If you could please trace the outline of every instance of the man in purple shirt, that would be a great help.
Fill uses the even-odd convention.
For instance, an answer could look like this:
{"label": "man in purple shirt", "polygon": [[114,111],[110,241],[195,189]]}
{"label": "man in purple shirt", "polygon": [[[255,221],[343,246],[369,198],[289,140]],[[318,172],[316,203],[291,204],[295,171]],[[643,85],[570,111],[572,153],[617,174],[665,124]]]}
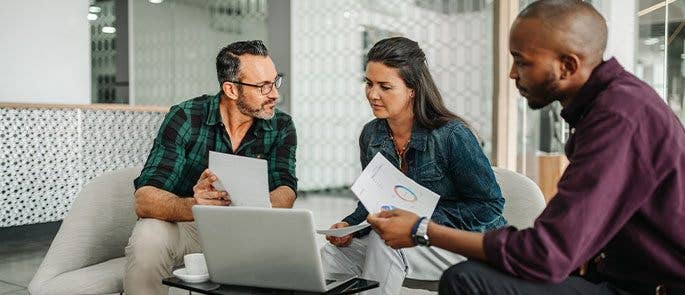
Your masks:
{"label": "man in purple shirt", "polygon": [[[571,134],[565,150],[570,162],[558,185],[558,192],[535,222],[532,228],[519,230],[511,226],[482,234],[442,227],[403,210],[385,211],[367,218],[388,245],[397,248],[431,244],[463,255],[473,260],[453,266],[444,273],[439,286],[442,294],[685,294],[685,130],[676,116],[649,86],[623,69],[614,58],[603,62],[607,31],[605,19],[590,5],[579,0],[539,0],[520,12],[511,30],[510,47],[514,60],[510,75],[532,109],[539,109],[557,100],[563,105],[562,115],[571,127]],[[593,275],[581,277],[570,274],[587,264]]]}

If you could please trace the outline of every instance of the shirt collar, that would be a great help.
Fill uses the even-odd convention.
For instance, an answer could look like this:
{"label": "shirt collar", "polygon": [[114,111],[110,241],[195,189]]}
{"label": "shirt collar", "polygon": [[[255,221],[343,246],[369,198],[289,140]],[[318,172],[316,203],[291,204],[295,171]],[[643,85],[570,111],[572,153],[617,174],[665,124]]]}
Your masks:
{"label": "shirt collar", "polygon": [[[219,92],[209,99],[206,124],[211,125],[221,124],[222,122],[220,108],[221,92]],[[274,130],[276,122],[276,115],[271,119],[267,120],[255,118],[254,120],[255,127],[255,131],[260,130],[270,131]],[[277,113],[280,111],[276,110],[274,111]]]}
{"label": "shirt collar", "polygon": [[207,117],[206,124],[209,125],[215,125],[221,123],[222,123],[220,111],[221,92],[218,92],[218,93],[209,99],[209,102],[207,108]]}
{"label": "shirt collar", "polygon": [[578,93],[570,104],[562,109],[561,115],[568,124],[573,128],[580,121],[590,108],[592,103],[600,92],[604,91],[609,83],[624,71],[623,67],[618,62],[615,58],[612,57],[595,68],[587,81],[581,88]]}
{"label": "shirt collar", "polygon": [[[408,148],[412,148],[421,151],[425,151],[426,149],[427,141],[429,130],[421,126],[415,121],[412,128],[412,132]],[[372,146],[377,146],[381,145],[386,141],[391,141],[390,134],[390,129],[387,120],[383,119],[376,127],[375,135],[371,143]]]}

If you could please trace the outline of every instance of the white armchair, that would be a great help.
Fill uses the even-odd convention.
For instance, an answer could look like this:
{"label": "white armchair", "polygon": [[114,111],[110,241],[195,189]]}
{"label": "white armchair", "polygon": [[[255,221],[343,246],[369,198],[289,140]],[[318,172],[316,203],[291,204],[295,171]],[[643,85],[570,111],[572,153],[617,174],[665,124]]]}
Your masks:
{"label": "white armchair", "polygon": [[123,290],[123,276],[125,264],[124,249],[137,219],[133,208],[134,198],[133,179],[139,175],[142,167],[133,167],[105,173],[95,178],[82,189],[73,203],[70,211],[64,220],[43,261],[27,288],[32,295],[113,294],[120,294]]}
{"label": "white armchair", "polygon": [[[534,221],[544,209],[546,205],[544,197],[540,189],[535,182],[523,175],[513,171],[497,167],[492,167],[494,171],[497,183],[499,184],[505,203],[503,214],[509,224],[519,229],[527,228],[532,226]],[[405,279],[402,294],[406,295],[419,293],[424,294],[425,290],[432,291],[437,291],[437,287],[439,278],[434,281],[425,281],[410,279]],[[409,289],[422,289],[418,291]]]}
{"label": "white armchair", "polygon": [[516,172],[501,168],[493,167],[496,178],[505,199],[505,204],[503,214],[507,220],[509,225],[512,225],[519,229],[524,229],[532,226],[534,221],[544,209],[546,205],[544,196],[537,184],[525,176]]}

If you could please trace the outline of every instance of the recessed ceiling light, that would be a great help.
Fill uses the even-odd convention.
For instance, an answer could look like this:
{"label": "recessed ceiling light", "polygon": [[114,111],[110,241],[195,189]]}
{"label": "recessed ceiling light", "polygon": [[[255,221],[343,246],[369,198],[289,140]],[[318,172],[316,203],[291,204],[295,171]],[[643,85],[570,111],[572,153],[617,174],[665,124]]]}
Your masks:
{"label": "recessed ceiling light", "polygon": [[102,11],[101,7],[95,6],[90,6],[89,8],[89,12],[92,13],[100,13]]}
{"label": "recessed ceiling light", "polygon": [[107,34],[115,33],[116,31],[116,29],[114,27],[106,26],[107,27],[103,27],[102,30],[103,33],[109,33]]}
{"label": "recessed ceiling light", "polygon": [[97,20],[98,19],[98,15],[91,13],[90,12],[87,16],[87,19],[91,21]]}
{"label": "recessed ceiling light", "polygon": [[148,0],[150,3],[155,4],[159,4],[163,2],[165,0]]}

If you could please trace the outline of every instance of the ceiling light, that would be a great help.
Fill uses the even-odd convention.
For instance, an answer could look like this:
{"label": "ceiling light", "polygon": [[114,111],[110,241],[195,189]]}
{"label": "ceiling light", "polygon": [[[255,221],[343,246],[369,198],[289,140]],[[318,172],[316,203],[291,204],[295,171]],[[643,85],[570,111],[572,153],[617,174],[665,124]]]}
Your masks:
{"label": "ceiling light", "polygon": [[91,13],[90,12],[87,16],[87,19],[91,21],[97,20],[98,19],[98,15]]}
{"label": "ceiling light", "polygon": [[109,33],[107,34],[115,33],[116,31],[116,29],[114,27],[106,26],[107,27],[103,27],[102,30],[103,33]]}
{"label": "ceiling light", "polygon": [[153,4],[159,4],[163,2],[165,0],[149,0],[147,1]]}

